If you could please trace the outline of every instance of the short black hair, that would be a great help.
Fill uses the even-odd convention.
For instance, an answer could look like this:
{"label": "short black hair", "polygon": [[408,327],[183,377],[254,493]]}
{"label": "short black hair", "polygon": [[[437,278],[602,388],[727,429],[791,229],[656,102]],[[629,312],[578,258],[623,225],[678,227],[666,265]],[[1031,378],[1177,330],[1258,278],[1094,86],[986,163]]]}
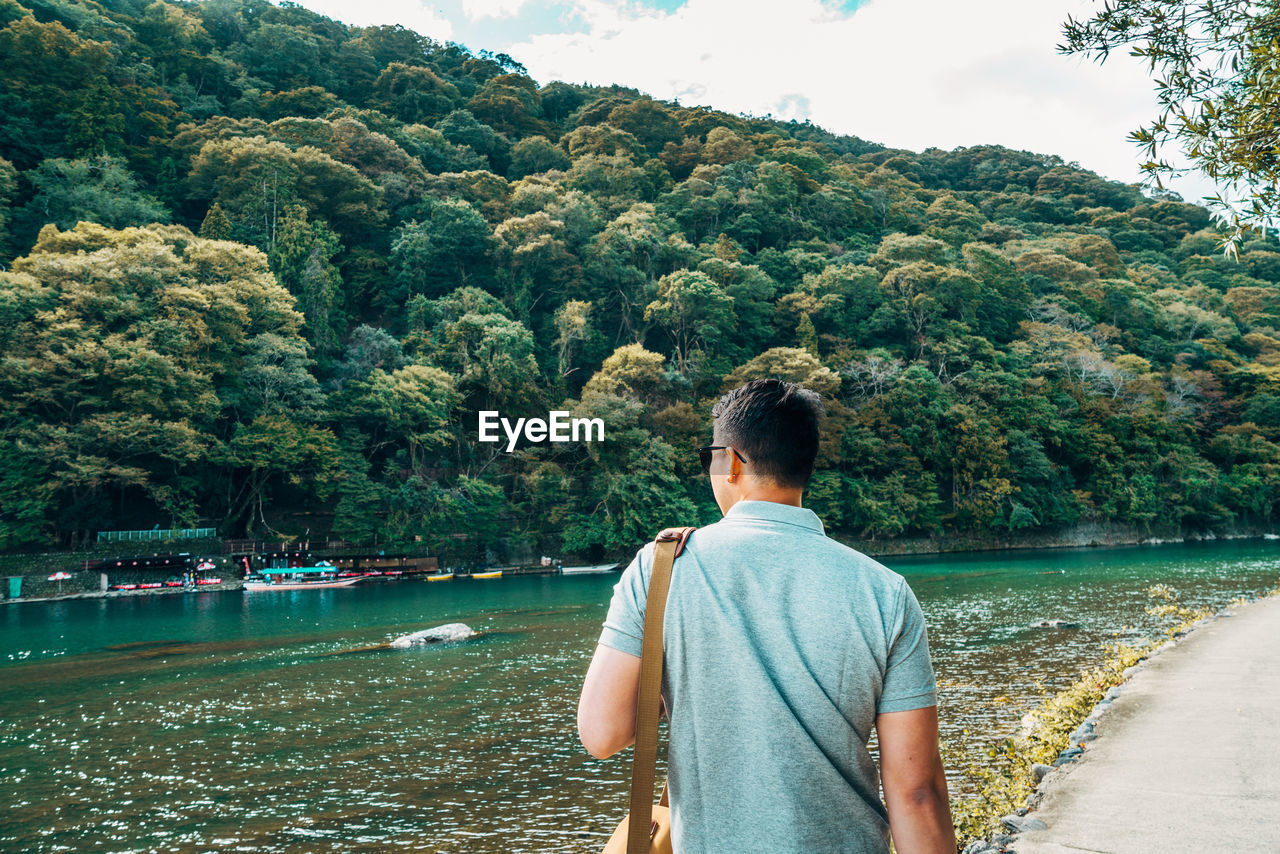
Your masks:
{"label": "short black hair", "polygon": [[804,489],[812,474],[820,437],[819,421],[825,412],[820,395],[793,382],[770,378],[752,380],[723,395],[712,408],[712,416],[719,428],[720,440],[741,451],[757,474],[771,479],[780,486]]}

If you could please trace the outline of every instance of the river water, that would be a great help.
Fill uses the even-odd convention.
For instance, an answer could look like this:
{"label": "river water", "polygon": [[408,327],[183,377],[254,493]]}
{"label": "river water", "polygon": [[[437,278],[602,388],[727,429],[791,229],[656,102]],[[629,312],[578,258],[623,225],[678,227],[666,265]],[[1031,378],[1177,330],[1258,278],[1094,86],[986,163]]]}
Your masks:
{"label": "river water", "polygon": [[[630,750],[604,761],[591,758],[576,740],[576,699],[617,575],[380,583],[319,591],[218,592],[0,605],[0,851],[265,851],[596,852],[625,812]],[[1169,584],[1187,605],[1224,607],[1236,596],[1254,596],[1280,582],[1280,542],[1251,541],[883,559],[907,578],[925,610],[939,686],[943,739],[955,743],[964,728],[998,737],[1015,729],[1022,713],[1102,657],[1104,643],[1160,634],[1164,621],[1146,614],[1148,585]],[[465,622],[484,634],[471,641],[429,648],[360,650],[396,635],[447,622]],[[1066,619],[1078,629],[1034,629],[1030,623]]]}

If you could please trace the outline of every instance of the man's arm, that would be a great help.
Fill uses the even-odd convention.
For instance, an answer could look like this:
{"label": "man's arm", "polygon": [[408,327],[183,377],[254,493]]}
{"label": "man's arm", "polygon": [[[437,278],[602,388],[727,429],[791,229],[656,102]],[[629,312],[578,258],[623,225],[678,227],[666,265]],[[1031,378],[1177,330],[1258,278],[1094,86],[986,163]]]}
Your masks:
{"label": "man's arm", "polygon": [[881,765],[882,782],[892,838],[897,854],[955,854],[956,843],[948,796],[946,778],[939,751],[937,706],[929,706],[913,710],[881,713],[876,718]]}
{"label": "man's arm", "polygon": [[578,709],[578,726],[581,742],[595,758],[606,758],[634,743],[635,739],[636,713],[641,663],[640,657],[598,644],[585,678]]}

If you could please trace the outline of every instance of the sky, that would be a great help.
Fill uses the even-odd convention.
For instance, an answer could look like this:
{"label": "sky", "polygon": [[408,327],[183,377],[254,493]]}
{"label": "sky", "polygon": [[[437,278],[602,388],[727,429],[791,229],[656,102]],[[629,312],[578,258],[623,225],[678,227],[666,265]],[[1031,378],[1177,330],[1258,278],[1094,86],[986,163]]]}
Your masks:
{"label": "sky", "polygon": [[[1120,50],[1103,62],[1057,52],[1066,17],[1087,18],[1101,4],[1083,0],[679,0],[302,0],[303,6],[350,25],[399,24],[441,41],[508,54],[525,66],[536,81],[626,85],[685,106],[705,105],[728,112],[810,121],[830,131],[912,151],[991,144],[1059,156],[1106,177],[1128,183],[1140,181],[1143,153],[1127,136],[1158,114],[1150,73],[1141,61]],[[1197,201],[1214,188],[1206,179],[1188,177],[1170,184],[1189,201]]]}

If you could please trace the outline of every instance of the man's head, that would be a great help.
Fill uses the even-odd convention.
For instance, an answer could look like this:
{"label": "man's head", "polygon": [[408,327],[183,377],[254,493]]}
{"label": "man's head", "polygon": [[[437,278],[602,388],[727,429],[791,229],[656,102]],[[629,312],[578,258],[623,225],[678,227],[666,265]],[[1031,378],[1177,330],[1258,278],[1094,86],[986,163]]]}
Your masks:
{"label": "man's head", "polygon": [[819,443],[819,421],[825,409],[817,393],[793,383],[774,379],[757,379],[749,382],[725,394],[713,407],[713,444],[731,449],[713,452],[711,469],[713,490],[723,512],[739,500],[770,500],[799,504],[799,494],[807,485],[812,473]]}

